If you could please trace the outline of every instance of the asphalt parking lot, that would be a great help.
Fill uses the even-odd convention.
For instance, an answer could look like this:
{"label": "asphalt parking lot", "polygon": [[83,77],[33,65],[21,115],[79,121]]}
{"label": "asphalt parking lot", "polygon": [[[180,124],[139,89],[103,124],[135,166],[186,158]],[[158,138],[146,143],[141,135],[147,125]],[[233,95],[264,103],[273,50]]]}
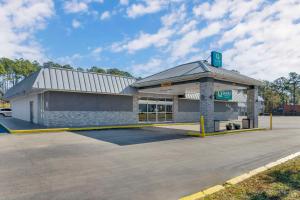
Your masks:
{"label": "asphalt parking lot", "polygon": [[[0,199],[7,200],[22,199],[79,199],[117,199],[177,199],[183,196],[193,193],[210,186],[221,183],[230,178],[300,150],[300,129],[299,118],[274,118],[276,124],[273,131],[264,131],[207,137],[204,139],[184,136],[185,131],[166,128],[151,128],[97,131],[67,132],[18,135],[0,135]],[[261,124],[268,124],[267,119],[261,118]]]}

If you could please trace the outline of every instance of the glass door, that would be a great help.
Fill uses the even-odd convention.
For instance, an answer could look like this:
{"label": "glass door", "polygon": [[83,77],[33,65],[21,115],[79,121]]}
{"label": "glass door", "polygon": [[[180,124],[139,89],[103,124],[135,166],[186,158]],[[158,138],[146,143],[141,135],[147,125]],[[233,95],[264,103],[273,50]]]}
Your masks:
{"label": "glass door", "polygon": [[157,113],[157,106],[158,105],[154,104],[150,103],[152,104],[148,104],[148,116],[147,114],[148,118],[148,121],[151,122],[156,122],[157,120],[156,111]]}
{"label": "glass door", "polygon": [[166,121],[166,116],[165,109],[166,105],[161,104],[157,104],[157,120],[158,122],[162,122]]}
{"label": "glass door", "polygon": [[139,121],[142,122],[171,122],[173,119],[173,101],[172,99],[160,98],[142,98],[140,99],[139,100]]}

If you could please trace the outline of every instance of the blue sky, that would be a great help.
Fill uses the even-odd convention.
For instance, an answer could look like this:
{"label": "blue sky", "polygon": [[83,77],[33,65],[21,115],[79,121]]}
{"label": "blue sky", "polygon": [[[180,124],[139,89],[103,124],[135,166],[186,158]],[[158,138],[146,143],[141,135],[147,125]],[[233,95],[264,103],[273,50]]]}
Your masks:
{"label": "blue sky", "polygon": [[75,67],[86,67],[97,66],[107,68],[116,67],[130,72],[137,76],[143,77],[179,64],[207,58],[212,50],[222,51],[225,68],[237,70],[244,74],[260,79],[272,80],[291,71],[300,72],[300,55],[299,51],[300,42],[299,38],[300,32],[300,0],[281,0],[277,1],[265,0],[221,0],[215,1],[183,0],[59,0],[0,0],[0,57],[18,58],[22,57],[43,62],[50,60],[64,64],[70,64]]}

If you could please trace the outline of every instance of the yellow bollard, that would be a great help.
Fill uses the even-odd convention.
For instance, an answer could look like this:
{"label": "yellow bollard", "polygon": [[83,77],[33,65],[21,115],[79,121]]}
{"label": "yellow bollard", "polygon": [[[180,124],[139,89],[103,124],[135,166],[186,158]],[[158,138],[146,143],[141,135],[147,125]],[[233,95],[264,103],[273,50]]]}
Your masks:
{"label": "yellow bollard", "polygon": [[202,115],[200,118],[201,129],[202,137],[205,137],[205,131],[204,122],[204,118]]}
{"label": "yellow bollard", "polygon": [[270,130],[272,130],[272,113],[270,113]]}

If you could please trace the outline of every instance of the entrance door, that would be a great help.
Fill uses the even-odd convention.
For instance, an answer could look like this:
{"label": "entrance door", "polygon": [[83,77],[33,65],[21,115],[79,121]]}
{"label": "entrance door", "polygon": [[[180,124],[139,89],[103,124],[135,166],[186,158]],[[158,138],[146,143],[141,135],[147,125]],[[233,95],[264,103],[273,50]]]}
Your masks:
{"label": "entrance door", "polygon": [[142,122],[171,122],[173,119],[173,101],[172,99],[164,98],[142,98],[140,99],[139,100],[139,121]]}
{"label": "entrance door", "polygon": [[30,108],[30,122],[33,123],[34,114],[33,109],[33,101],[31,101],[29,102],[30,106],[29,104]]}

